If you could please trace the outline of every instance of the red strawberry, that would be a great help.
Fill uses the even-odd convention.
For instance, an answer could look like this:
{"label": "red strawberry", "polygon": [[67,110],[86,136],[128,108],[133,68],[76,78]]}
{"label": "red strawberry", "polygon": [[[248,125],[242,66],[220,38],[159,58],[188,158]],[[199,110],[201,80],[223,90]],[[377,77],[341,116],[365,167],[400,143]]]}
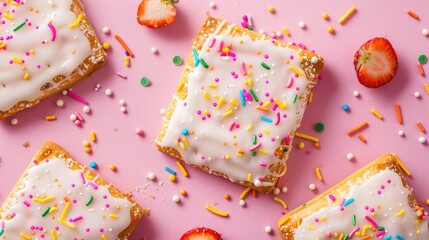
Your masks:
{"label": "red strawberry", "polygon": [[376,88],[384,85],[392,80],[396,73],[398,66],[398,62],[396,53],[391,44],[387,39],[379,37],[370,40],[363,44],[355,54],[354,59],[354,64],[358,79],[361,84],[367,87],[372,88]]}
{"label": "red strawberry", "polygon": [[217,232],[213,230],[208,228],[201,227],[199,228],[195,228],[185,233],[180,239],[181,240],[222,240],[221,236]]}
{"label": "red strawberry", "polygon": [[157,28],[165,26],[171,23],[175,20],[176,13],[176,9],[174,5],[179,0],[142,0],[139,6],[137,14],[137,19],[140,24],[152,28]]}

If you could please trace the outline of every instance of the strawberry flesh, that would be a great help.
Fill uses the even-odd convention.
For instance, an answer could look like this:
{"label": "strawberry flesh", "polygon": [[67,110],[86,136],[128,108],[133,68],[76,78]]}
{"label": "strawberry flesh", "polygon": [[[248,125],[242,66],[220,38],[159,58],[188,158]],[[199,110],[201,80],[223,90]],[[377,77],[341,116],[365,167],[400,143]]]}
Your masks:
{"label": "strawberry flesh", "polygon": [[361,84],[367,87],[372,88],[376,88],[384,85],[392,80],[396,73],[398,67],[398,63],[397,56],[390,42],[385,38],[378,37],[373,39],[372,39],[363,44],[355,54],[354,59],[354,64],[358,79]]}
{"label": "strawberry flesh", "polygon": [[181,240],[222,240],[220,234],[213,230],[208,228],[201,227],[199,228],[195,228],[185,233],[180,239]]}
{"label": "strawberry flesh", "polygon": [[159,28],[167,25],[171,23],[175,20],[176,13],[176,9],[174,6],[175,0],[144,0],[140,3],[137,14],[137,19],[140,24],[146,26],[150,28]]}

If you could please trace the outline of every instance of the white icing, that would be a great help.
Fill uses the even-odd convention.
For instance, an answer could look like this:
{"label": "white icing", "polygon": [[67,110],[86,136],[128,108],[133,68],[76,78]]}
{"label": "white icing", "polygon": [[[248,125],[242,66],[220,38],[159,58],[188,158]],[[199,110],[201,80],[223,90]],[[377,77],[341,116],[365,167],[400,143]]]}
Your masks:
{"label": "white icing", "polygon": [[[79,26],[69,28],[69,25],[75,22],[78,17],[69,9],[73,0],[21,0],[19,6],[15,6],[11,0],[1,0],[0,17],[0,42],[6,43],[6,49],[0,49],[0,111],[7,111],[20,101],[32,101],[44,94],[40,89],[45,83],[51,83],[54,88],[58,84],[51,80],[58,75],[64,75],[68,80],[73,70],[77,68],[91,53],[89,41]],[[56,31],[56,39],[52,41],[52,31],[48,25],[51,21]],[[24,60],[23,64],[15,63],[11,59],[15,57]],[[24,21],[28,22],[18,30],[13,32],[13,29]],[[29,74],[29,78],[24,81],[24,74]],[[7,14],[13,16],[12,20],[6,18]],[[30,51],[34,49],[34,55]],[[78,70],[77,74],[81,74]]]}
{"label": "white icing", "polygon": [[[50,231],[54,230],[58,239],[83,239],[87,240],[102,239],[102,235],[105,235],[106,239],[117,239],[119,233],[123,231],[131,222],[130,209],[133,205],[129,200],[113,197],[110,193],[107,186],[98,186],[98,190],[91,186],[95,180],[90,181],[86,179],[84,184],[79,170],[72,170],[67,167],[63,159],[53,158],[46,162],[41,162],[39,165],[31,167],[28,172],[28,176],[24,182],[24,188],[14,194],[14,204],[1,218],[5,219],[15,213],[15,216],[10,220],[0,220],[4,222],[4,231],[2,235],[8,239],[24,239],[19,235],[23,233],[29,236],[34,240],[49,239],[53,239]],[[75,230],[60,222],[60,217],[64,210],[67,203],[65,202],[64,197],[69,199],[70,206],[64,219],[67,222],[75,225]],[[53,208],[56,204],[57,210],[42,217],[42,214],[48,207]],[[54,196],[52,200],[45,203],[40,203],[35,200],[37,198],[42,199],[50,196]],[[83,218],[74,222],[69,222],[69,219],[75,218],[80,216]],[[87,207],[86,204],[92,195],[93,199]],[[39,230],[41,226],[44,230]],[[113,218],[116,214],[117,218]]]}
{"label": "white icing", "polygon": [[[268,167],[281,161],[274,153],[286,135],[294,132],[299,126],[303,113],[303,106],[307,99],[303,95],[309,82],[300,66],[302,60],[297,50],[287,47],[275,46],[271,40],[262,38],[253,41],[249,36],[234,37],[229,34],[233,26],[230,26],[226,33],[218,34],[225,22],[223,22],[214,33],[207,40],[199,52],[199,58],[204,60],[213,70],[205,68],[202,63],[189,71],[187,88],[188,94],[186,100],[181,100],[178,96],[173,96],[177,103],[162,141],[157,143],[161,146],[177,148],[185,161],[190,164],[207,166],[212,171],[224,173],[232,180],[255,182],[259,178],[273,174]],[[259,104],[255,101],[246,100],[246,106],[242,106],[240,91],[245,88],[248,94],[252,87],[260,102],[265,103],[271,99],[277,99],[287,106],[284,110],[279,107],[273,110],[275,103],[269,104],[267,112],[256,109]],[[218,49],[222,41],[225,48],[232,44],[231,51],[237,56],[222,56]],[[254,146],[253,138],[256,134],[259,147],[255,150],[250,150]],[[252,76],[245,75],[241,66],[244,62],[247,71],[252,71]],[[222,98],[226,99],[220,108],[213,106]],[[291,70],[290,65],[301,72],[303,76],[299,76]],[[229,116],[223,116],[229,107],[234,112]],[[272,120],[272,124],[261,120],[262,116]],[[294,78],[292,86],[287,87],[290,77]],[[177,139],[186,137],[188,144],[182,140],[177,144]],[[261,65],[262,61],[270,67],[269,71]],[[242,156],[237,155],[238,148],[244,150]],[[190,133],[185,136],[181,131],[186,128]],[[280,122],[276,126],[277,114],[280,114]],[[251,86],[244,83],[250,78],[252,82]],[[210,96],[210,101],[205,98],[204,91]],[[262,182],[263,187],[274,183]],[[236,125],[230,131],[230,126],[234,121]],[[249,124],[253,124],[251,130],[246,130]],[[210,118],[204,113],[204,109],[208,111]],[[235,100],[238,106],[234,105],[230,100]],[[257,156],[252,156],[252,152],[257,152]],[[289,155],[287,151],[284,162]],[[293,102],[296,93],[297,101]],[[290,145],[285,147],[291,149]]]}
{"label": "white icing", "polygon": [[[392,239],[399,239],[396,234],[400,235],[405,239],[424,240],[429,239],[428,220],[422,220],[419,224],[415,223],[418,218],[415,210],[408,205],[408,197],[411,192],[403,186],[402,181],[399,175],[389,170],[385,170],[373,176],[363,184],[358,186],[352,186],[347,196],[335,196],[336,200],[333,205],[322,209],[303,220],[301,226],[296,230],[295,239],[317,240],[330,239],[337,239],[342,234],[344,236],[351,233],[356,227],[360,227],[359,231],[361,234],[365,225],[374,226],[364,216],[368,216],[385,229],[386,233],[381,235],[380,239],[389,239],[389,234]],[[340,202],[343,197],[347,200],[354,199],[354,202],[347,205],[342,212]],[[376,235],[378,231],[372,232],[372,227],[366,230],[366,235],[374,234],[374,237],[368,239],[376,239]],[[328,232],[333,233],[338,232],[338,237],[328,238]],[[356,215],[356,226],[353,226],[352,221],[353,215]],[[372,216],[371,208],[375,212]],[[399,213],[404,210],[403,214]]]}

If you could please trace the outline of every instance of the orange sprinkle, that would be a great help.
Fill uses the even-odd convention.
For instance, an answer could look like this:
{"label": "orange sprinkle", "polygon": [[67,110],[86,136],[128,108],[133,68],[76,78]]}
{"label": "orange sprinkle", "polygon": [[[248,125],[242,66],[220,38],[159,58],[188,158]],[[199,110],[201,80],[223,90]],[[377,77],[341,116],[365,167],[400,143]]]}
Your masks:
{"label": "orange sprinkle", "polygon": [[352,129],[351,129],[346,133],[350,136],[354,135],[355,133],[364,128],[368,126],[368,123],[366,122],[364,122],[362,123],[356,127]]}
{"label": "orange sprinkle", "polygon": [[132,58],[134,55],[130,48],[129,48],[120,36],[116,34],[114,37],[115,37],[115,38],[122,46],[128,53]]}
{"label": "orange sprinkle", "polygon": [[69,200],[67,196],[66,196],[63,198],[65,202],[69,202]]}
{"label": "orange sprinkle", "polygon": [[257,193],[256,190],[253,189],[252,191],[252,195],[255,199],[257,197]]}
{"label": "orange sprinkle", "polygon": [[429,94],[429,85],[425,83],[424,86],[427,93]]}
{"label": "orange sprinkle", "polygon": [[395,104],[395,108],[398,122],[399,124],[403,124],[403,120],[402,115],[401,108],[399,104]]}
{"label": "orange sprinkle", "polygon": [[46,117],[45,115],[45,120],[48,121],[53,121],[57,119],[55,115],[47,115]]}
{"label": "orange sprinkle", "polygon": [[358,136],[359,140],[360,140],[364,143],[367,143],[367,141],[363,136],[359,134]]}
{"label": "orange sprinkle", "polygon": [[418,127],[419,129],[422,133],[426,133],[426,131],[424,127],[421,122],[417,122]]}
{"label": "orange sprinkle", "polygon": [[267,108],[265,108],[261,106],[258,106],[257,109],[263,111],[267,112],[270,110]]}
{"label": "orange sprinkle", "polygon": [[276,179],[278,180],[277,181],[275,185],[276,187],[280,187],[279,186],[281,182],[281,179],[283,178],[280,177]]}
{"label": "orange sprinkle", "polygon": [[423,76],[425,75],[425,73],[423,69],[421,64],[419,63],[417,64],[420,75]]}
{"label": "orange sprinkle", "polygon": [[319,148],[320,147],[320,143],[318,142],[316,142],[312,145],[316,148]]}
{"label": "orange sprinkle", "polygon": [[407,13],[407,14],[417,20],[419,20],[419,16],[415,13],[413,11],[409,10]]}

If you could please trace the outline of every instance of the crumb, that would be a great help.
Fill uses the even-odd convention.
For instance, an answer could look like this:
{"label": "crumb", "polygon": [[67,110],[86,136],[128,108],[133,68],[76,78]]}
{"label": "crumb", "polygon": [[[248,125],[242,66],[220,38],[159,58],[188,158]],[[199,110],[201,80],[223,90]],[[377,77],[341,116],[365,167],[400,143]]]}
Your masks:
{"label": "crumb", "polygon": [[30,142],[28,141],[25,142],[21,145],[25,148],[29,148],[30,146]]}

